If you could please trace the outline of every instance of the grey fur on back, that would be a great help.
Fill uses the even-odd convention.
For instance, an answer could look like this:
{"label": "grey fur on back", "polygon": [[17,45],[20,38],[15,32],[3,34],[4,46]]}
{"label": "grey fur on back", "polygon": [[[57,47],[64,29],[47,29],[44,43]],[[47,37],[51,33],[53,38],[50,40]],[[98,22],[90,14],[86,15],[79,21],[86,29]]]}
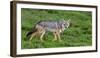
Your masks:
{"label": "grey fur on back", "polygon": [[42,27],[47,31],[49,31],[53,32],[57,30],[58,29],[65,29],[67,27],[68,29],[69,25],[69,22],[62,20],[54,21],[56,20],[42,20],[44,21],[40,21],[36,24]]}

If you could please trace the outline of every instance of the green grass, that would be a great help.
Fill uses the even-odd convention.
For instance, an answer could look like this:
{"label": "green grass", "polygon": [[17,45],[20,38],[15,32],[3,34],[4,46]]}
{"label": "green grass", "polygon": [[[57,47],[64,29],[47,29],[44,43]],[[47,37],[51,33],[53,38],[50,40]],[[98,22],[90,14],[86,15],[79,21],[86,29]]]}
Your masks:
{"label": "green grass", "polygon": [[[63,10],[48,10],[34,9],[30,9],[22,8],[21,11],[21,28],[22,26],[21,30],[22,42],[22,46],[21,44],[22,49],[26,49],[37,48],[49,48],[64,47],[71,47],[86,46],[91,46],[92,44],[92,17],[91,12],[85,11],[79,11]],[[61,42],[57,41],[52,41],[54,38],[52,33],[50,32],[46,33],[44,37],[43,38],[44,41],[43,42],[39,39],[39,35],[38,37],[33,37],[32,41],[27,40],[30,39],[26,37],[27,32],[30,31],[33,26],[35,26],[36,23],[41,20],[60,20],[64,18],[66,20],[71,19],[71,21],[72,25],[61,34],[61,38],[62,40]]]}

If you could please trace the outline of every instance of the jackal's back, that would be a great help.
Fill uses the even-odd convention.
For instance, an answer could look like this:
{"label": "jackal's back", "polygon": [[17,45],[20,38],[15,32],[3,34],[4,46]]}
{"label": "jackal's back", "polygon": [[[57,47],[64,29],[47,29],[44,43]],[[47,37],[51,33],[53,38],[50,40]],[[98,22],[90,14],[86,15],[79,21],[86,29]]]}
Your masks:
{"label": "jackal's back", "polygon": [[65,28],[64,23],[63,21],[55,21],[49,20],[47,21],[42,21],[38,22],[38,24],[36,25],[40,26],[47,31],[49,31],[53,32],[60,29],[64,29]]}

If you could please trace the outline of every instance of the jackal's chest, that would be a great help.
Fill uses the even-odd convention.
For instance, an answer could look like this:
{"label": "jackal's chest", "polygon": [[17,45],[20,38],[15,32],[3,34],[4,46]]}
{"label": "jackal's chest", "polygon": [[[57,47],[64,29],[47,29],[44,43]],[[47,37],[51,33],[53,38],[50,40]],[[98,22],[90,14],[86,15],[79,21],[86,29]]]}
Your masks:
{"label": "jackal's chest", "polygon": [[64,31],[66,29],[64,28],[63,28],[59,30],[60,33]]}

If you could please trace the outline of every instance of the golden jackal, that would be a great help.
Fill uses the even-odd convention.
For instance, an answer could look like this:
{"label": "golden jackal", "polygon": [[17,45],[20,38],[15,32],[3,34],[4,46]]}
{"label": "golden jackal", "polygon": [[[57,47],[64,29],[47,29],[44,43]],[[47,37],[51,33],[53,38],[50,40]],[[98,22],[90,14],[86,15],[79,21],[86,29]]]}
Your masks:
{"label": "golden jackal", "polygon": [[34,27],[32,30],[27,33],[27,36],[30,36],[30,40],[32,40],[33,36],[35,36],[39,34],[40,34],[40,39],[41,41],[43,37],[47,31],[52,32],[54,36],[54,41],[58,39],[61,40],[60,35],[60,33],[64,31],[66,27],[67,28],[68,28],[70,24],[70,20],[64,21],[66,20],[53,21],[55,20],[42,20],[44,21],[39,21]]}

